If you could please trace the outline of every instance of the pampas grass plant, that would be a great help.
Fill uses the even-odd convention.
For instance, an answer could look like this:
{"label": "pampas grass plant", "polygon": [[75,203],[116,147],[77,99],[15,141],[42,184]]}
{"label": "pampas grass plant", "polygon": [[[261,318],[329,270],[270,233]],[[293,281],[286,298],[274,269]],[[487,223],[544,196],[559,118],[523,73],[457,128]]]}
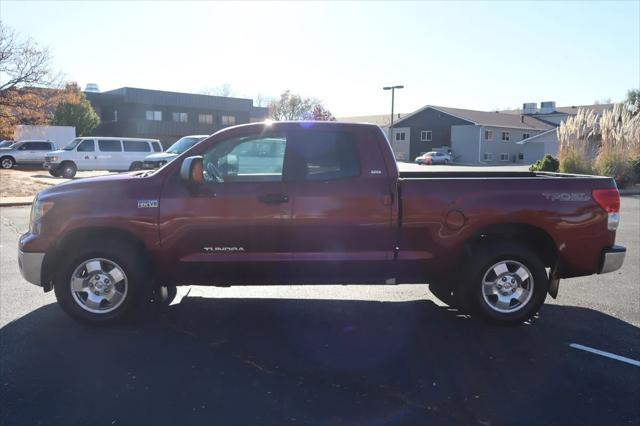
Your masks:
{"label": "pampas grass plant", "polygon": [[634,158],[640,157],[640,114],[633,115],[631,111],[622,104],[616,104],[613,109],[604,111],[600,117],[591,110],[579,109],[576,115],[563,122],[558,129],[560,171],[567,173],[599,174],[614,177],[621,187],[635,179],[632,162]]}

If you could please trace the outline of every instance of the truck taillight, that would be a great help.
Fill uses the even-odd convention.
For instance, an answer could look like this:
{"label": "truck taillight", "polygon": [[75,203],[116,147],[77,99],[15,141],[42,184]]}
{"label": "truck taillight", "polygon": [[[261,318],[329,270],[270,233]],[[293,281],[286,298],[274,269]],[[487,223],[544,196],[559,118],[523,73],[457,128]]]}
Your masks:
{"label": "truck taillight", "polygon": [[592,191],[592,196],[594,200],[604,211],[608,213],[608,229],[613,231],[617,229],[619,224],[620,218],[619,212],[620,208],[620,197],[618,189],[597,189]]}

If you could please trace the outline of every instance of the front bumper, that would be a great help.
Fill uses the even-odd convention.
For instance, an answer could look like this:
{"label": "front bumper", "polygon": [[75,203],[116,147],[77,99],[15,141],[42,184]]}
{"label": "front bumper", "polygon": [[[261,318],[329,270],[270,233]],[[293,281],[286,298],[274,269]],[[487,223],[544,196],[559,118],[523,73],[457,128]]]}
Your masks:
{"label": "front bumper", "polygon": [[625,257],[626,253],[626,248],[622,246],[615,245],[610,248],[604,250],[603,252],[599,270],[598,273],[601,274],[612,272],[617,270],[621,268],[624,262]]}
{"label": "front bumper", "polygon": [[41,279],[41,271],[45,253],[38,253],[24,252],[20,249],[19,252],[18,261],[21,274],[27,281],[38,286],[42,286]]}
{"label": "front bumper", "polygon": [[43,168],[51,170],[51,169],[55,169],[59,167],[60,163],[46,162],[43,163]]}

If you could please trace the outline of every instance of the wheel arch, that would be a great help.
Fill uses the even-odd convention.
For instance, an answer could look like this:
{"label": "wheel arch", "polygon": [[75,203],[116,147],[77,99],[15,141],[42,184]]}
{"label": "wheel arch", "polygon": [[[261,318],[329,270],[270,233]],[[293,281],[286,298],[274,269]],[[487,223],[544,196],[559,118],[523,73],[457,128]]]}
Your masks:
{"label": "wheel arch", "polygon": [[46,253],[44,257],[41,276],[44,290],[49,291],[53,289],[53,277],[62,257],[75,247],[90,243],[96,239],[100,239],[121,242],[132,245],[142,256],[142,260],[149,266],[151,266],[151,256],[146,246],[139,238],[129,231],[121,228],[96,226],[97,227],[84,227],[75,229],[70,231],[59,238]]}
{"label": "wheel arch", "polygon": [[507,224],[494,224],[483,227],[472,234],[465,242],[463,248],[463,255],[470,255],[474,247],[494,241],[507,241],[525,245],[537,254],[546,266],[551,267],[555,266],[559,259],[559,255],[558,246],[550,235],[543,229],[533,225],[522,223],[509,223]]}

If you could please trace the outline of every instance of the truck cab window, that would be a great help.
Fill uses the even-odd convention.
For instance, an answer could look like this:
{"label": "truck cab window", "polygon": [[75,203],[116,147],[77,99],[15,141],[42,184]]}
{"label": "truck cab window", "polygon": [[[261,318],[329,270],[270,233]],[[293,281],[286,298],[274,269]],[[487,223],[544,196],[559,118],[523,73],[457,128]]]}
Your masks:
{"label": "truck cab window", "polygon": [[267,182],[282,181],[284,158],[287,141],[285,135],[263,136],[252,136],[234,138],[218,143],[203,156],[203,172],[205,182],[215,183],[230,182]]}
{"label": "truck cab window", "polygon": [[356,144],[351,134],[345,132],[323,131],[308,131],[300,134],[292,148],[292,152],[296,177],[301,180],[315,181],[341,179],[360,176],[360,163]]}

